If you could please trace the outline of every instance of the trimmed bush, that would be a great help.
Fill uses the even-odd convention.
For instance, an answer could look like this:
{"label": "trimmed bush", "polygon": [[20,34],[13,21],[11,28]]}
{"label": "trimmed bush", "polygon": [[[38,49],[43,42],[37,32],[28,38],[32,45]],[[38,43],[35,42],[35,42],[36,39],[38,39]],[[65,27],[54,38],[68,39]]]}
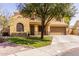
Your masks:
{"label": "trimmed bush", "polygon": [[0,43],[1,43],[5,42],[4,38],[0,38]]}

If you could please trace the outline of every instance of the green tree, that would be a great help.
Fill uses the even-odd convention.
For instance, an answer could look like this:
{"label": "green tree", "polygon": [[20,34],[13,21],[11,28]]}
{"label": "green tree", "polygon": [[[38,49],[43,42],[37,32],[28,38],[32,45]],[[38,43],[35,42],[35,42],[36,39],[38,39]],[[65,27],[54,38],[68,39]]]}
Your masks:
{"label": "green tree", "polygon": [[[2,12],[0,9],[0,31],[3,32],[8,26],[8,22],[7,18],[5,14],[7,13],[2,10]],[[8,12],[7,16],[9,14]]]}
{"label": "green tree", "polygon": [[7,21],[5,16],[0,16],[0,27],[2,28],[1,31],[2,32],[6,29],[8,25],[8,21]]}
{"label": "green tree", "polygon": [[70,19],[71,21],[70,17],[65,17],[65,21],[64,19],[65,23],[67,23],[69,26]]}
{"label": "green tree", "polygon": [[42,27],[41,34],[41,39],[43,39],[44,35],[45,28],[50,21],[53,20],[54,17],[56,20],[60,20],[65,17],[71,17],[75,15],[76,11],[75,6],[74,8],[73,4],[65,3],[31,3],[29,4],[19,4],[18,8],[21,14],[26,17],[26,16],[30,17],[35,16],[40,18]]}

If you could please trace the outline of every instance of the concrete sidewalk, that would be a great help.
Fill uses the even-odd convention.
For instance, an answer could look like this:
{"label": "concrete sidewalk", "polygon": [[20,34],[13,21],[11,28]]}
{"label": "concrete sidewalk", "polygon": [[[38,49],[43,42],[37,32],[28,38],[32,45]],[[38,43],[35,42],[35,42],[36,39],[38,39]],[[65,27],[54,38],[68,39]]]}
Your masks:
{"label": "concrete sidewalk", "polygon": [[12,54],[8,55],[9,56],[55,56],[59,54],[72,48],[79,47],[79,40],[78,39],[79,37],[73,36],[65,36],[67,35],[64,36],[60,35],[62,36],[58,35],[60,36],[55,35],[57,36],[53,36],[53,40],[51,45],[39,48],[33,49],[26,51],[24,51]]}

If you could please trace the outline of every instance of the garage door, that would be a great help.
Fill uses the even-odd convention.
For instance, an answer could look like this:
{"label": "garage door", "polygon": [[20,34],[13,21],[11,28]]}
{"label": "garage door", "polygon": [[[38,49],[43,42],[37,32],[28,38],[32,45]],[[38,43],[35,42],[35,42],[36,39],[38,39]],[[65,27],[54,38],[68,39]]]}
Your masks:
{"label": "garage door", "polygon": [[65,27],[50,27],[50,34],[57,35],[64,35],[66,30],[65,31]]}

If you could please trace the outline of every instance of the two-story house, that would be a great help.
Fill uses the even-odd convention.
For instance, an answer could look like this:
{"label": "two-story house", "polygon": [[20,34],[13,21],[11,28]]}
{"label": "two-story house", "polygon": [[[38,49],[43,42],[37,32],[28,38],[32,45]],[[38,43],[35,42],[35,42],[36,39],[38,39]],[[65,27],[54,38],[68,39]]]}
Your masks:
{"label": "two-story house", "polygon": [[[21,16],[19,12],[15,12],[13,16],[10,17],[9,28],[10,26],[10,35],[20,34],[21,33],[30,33],[32,35],[39,35],[41,32],[41,22],[39,18],[33,18],[35,19],[31,18],[33,19],[26,17],[25,19],[22,15]],[[64,19],[60,20],[62,21],[57,21],[54,19],[50,21],[48,25],[47,25],[44,33],[47,35],[65,35],[66,33],[66,29],[68,25],[64,22]]]}

